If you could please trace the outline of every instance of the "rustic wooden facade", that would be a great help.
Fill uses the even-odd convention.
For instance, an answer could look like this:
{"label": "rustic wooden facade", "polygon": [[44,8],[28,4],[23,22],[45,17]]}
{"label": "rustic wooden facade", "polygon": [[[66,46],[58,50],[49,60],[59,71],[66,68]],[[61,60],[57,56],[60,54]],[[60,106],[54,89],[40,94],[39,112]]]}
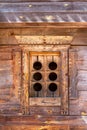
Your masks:
{"label": "rustic wooden facade", "polygon": [[0,0],[1,3],[0,8],[0,130],[38,130],[87,130],[87,58],[87,19],[87,2],[79,1],[81,2],[76,1],[74,2],[73,0],[68,2],[64,1],[39,1],[35,1],[35,0],[31,2],[27,0],[26,2],[21,0],[17,1],[4,0],[4,3]]}

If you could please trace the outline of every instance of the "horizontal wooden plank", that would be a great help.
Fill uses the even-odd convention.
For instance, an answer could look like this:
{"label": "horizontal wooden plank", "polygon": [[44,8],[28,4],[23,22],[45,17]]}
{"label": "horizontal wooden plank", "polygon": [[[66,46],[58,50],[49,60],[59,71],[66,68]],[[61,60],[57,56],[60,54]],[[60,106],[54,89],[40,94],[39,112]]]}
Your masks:
{"label": "horizontal wooden plank", "polygon": [[7,71],[11,70],[12,66],[12,60],[7,61],[9,60],[3,60],[5,61],[1,60],[0,63],[0,71],[4,71],[7,70]]}
{"label": "horizontal wooden plank", "polygon": [[5,89],[0,89],[0,95],[9,95],[10,93],[10,88],[5,87],[7,88]]}
{"label": "horizontal wooden plank", "polygon": [[79,91],[79,100],[81,101],[84,100],[82,101],[87,101],[87,91]]}
{"label": "horizontal wooden plank", "polygon": [[5,94],[1,95],[0,93],[0,100],[10,100],[11,96],[12,95],[3,95]]}
{"label": "horizontal wooden plank", "polygon": [[55,97],[57,98],[29,98],[30,102],[30,106],[60,106],[61,104],[61,98],[59,97]]}
{"label": "horizontal wooden plank", "polygon": [[[40,25],[36,25],[40,27],[38,29],[37,27],[33,27],[33,31],[32,29],[32,25],[30,28],[25,28],[19,29],[21,28],[16,29],[18,28],[12,29],[9,28],[9,29],[4,28],[6,29],[0,29],[0,36],[2,39],[4,35],[5,38],[5,36],[14,34],[15,35],[20,36],[20,31],[21,33],[21,35],[24,36],[38,36],[36,35],[41,36],[45,35],[50,36],[48,35],[53,36],[57,36],[55,35],[60,36],[65,36],[63,35],[68,36],[70,36],[76,32],[78,30],[76,29],[71,29],[73,30],[69,29],[64,29],[52,28],[52,29],[48,27],[45,27],[47,29],[44,29],[44,27],[42,27],[41,28]],[[12,47],[11,45],[10,48],[8,47],[6,47],[8,48],[4,47],[1,49],[0,47],[0,51],[3,51],[3,49],[6,51],[10,51],[10,50]],[[81,30],[83,33],[84,30],[85,29]],[[84,32],[87,33],[87,31]],[[9,48],[9,50],[7,49]]]}
{"label": "horizontal wooden plank", "polygon": [[78,115],[80,116],[81,112],[80,114],[80,108],[79,106],[78,108],[79,104],[72,104],[74,105],[70,105],[69,108],[69,115],[75,115],[73,116]]}
{"label": "horizontal wooden plank", "polygon": [[10,74],[6,75],[4,73],[3,77],[0,73],[0,87],[4,86],[2,87],[7,86],[12,86],[13,82],[13,75],[8,75]]}
{"label": "horizontal wooden plank", "polygon": [[[15,130],[15,127],[18,130],[23,130],[21,129],[28,130],[37,130],[35,129],[40,130],[86,130],[87,126],[87,125],[83,118],[85,118],[86,120],[87,117],[83,116],[84,117],[78,116],[56,116],[58,115],[54,116],[49,116],[51,117],[47,116],[36,115],[34,116],[10,116],[6,117],[1,116],[0,120],[1,124],[4,123],[6,123],[0,126],[3,126],[3,129],[0,129],[1,130],[3,130],[5,128],[6,130],[10,130],[10,129]],[[8,125],[11,128],[9,129],[8,129]]]}
{"label": "horizontal wooden plank", "polygon": [[[86,47],[84,48],[83,48],[77,51],[78,57],[77,61],[78,60],[83,61],[87,61],[87,47]],[[85,39],[85,38],[84,37],[84,39]],[[87,38],[86,39],[87,41]]]}
{"label": "horizontal wooden plank", "polygon": [[14,4],[10,3],[1,3],[0,10],[0,12],[3,12],[1,13],[6,12],[30,12],[28,13],[33,12],[60,12],[65,11],[78,12],[82,12],[82,11],[86,12],[87,10],[87,2],[67,2],[69,1],[65,2],[58,2],[54,1],[56,2],[52,1],[50,2],[44,1],[46,2],[29,2],[21,3],[23,2],[17,3],[12,3]]}
{"label": "horizontal wooden plank", "polygon": [[87,91],[87,83],[82,82],[78,82],[77,85],[77,89],[80,91]]}
{"label": "horizontal wooden plank", "polygon": [[0,52],[0,60],[12,60],[12,54],[8,52]]}
{"label": "horizontal wooden plank", "polygon": [[[85,22],[45,22],[47,21],[43,22],[33,22],[35,21],[31,22],[16,22],[16,23],[12,21],[9,21],[9,19],[5,22],[1,22],[0,25],[0,29],[5,29],[5,30],[9,28],[9,29],[26,28],[27,26],[27,30],[29,28],[39,27],[37,26],[42,27],[46,27],[44,28],[49,27],[50,27],[51,31],[52,29],[56,29],[65,28],[60,30],[63,30],[64,33],[64,29],[70,29],[68,30],[73,29],[78,29],[76,28],[80,29],[84,29],[85,28],[86,30],[87,26],[87,23]],[[40,31],[40,33],[39,31],[40,35],[44,32]],[[52,31],[54,35],[57,35],[57,33],[55,33]],[[34,34],[35,35],[39,34],[38,33],[38,32]],[[74,44],[75,46],[75,43]]]}
{"label": "horizontal wooden plank", "polygon": [[81,71],[87,71],[87,61],[85,57],[85,59],[81,58],[83,59],[81,60],[76,61],[76,65],[78,70],[79,71],[83,70]]}
{"label": "horizontal wooden plank", "polygon": [[59,107],[57,106],[53,107],[55,106],[38,106],[40,107],[34,106],[30,106],[29,109],[30,115],[38,115],[49,116],[49,115],[53,116],[60,115],[60,110],[61,112],[60,108],[61,109],[59,105]]}
{"label": "horizontal wooden plank", "polygon": [[[10,126],[11,125],[3,126],[5,125],[1,126],[0,125],[0,130],[7,129],[5,130],[10,130],[10,129],[14,130],[16,127],[16,130],[23,130],[21,129],[28,130],[36,130],[34,129],[41,130],[70,130],[68,129],[69,127],[65,125],[63,126],[58,126],[60,125],[56,126],[55,125],[53,126],[48,125],[44,126],[34,125],[36,124],[32,125],[20,125],[22,126],[18,125],[14,125]],[[75,130],[84,130],[82,129],[76,129],[80,127],[78,127],[77,126]],[[84,126],[83,128],[85,128]]]}
{"label": "horizontal wooden plank", "polygon": [[83,81],[81,80],[87,81],[87,70],[78,70],[77,76],[77,80]]}

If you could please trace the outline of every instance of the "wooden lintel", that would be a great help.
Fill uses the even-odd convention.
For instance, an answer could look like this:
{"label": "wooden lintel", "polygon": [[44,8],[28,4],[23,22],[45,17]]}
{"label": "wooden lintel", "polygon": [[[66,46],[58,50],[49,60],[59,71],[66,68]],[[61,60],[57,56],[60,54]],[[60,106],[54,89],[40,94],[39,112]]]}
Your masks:
{"label": "wooden lintel", "polygon": [[18,23],[13,22],[15,23],[11,23],[5,22],[6,23],[1,22],[0,24],[0,28],[6,28],[4,29],[9,28],[9,29],[12,28],[30,28],[39,27],[37,28],[41,27],[45,27],[46,29],[46,27],[55,28],[87,28],[87,23],[85,22],[61,22],[63,23],[55,22],[57,23],[53,22],[55,23],[50,22],[52,23],[46,22],[41,22],[43,23],[37,22],[32,23],[34,22],[30,23],[28,22]]}

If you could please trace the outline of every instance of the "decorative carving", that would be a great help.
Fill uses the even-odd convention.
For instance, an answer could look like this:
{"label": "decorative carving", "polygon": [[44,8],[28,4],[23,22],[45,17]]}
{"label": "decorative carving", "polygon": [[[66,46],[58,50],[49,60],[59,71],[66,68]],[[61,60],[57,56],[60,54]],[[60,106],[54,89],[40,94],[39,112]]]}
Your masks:
{"label": "decorative carving", "polygon": [[61,82],[61,115],[68,115],[68,50],[70,46],[71,45],[62,45],[64,46],[59,45],[55,46],[56,45],[28,45],[23,47],[22,45],[23,49],[23,58],[22,56],[23,60],[22,58],[23,65],[22,63],[23,69],[23,81],[24,95],[23,100],[24,98],[24,111],[25,113],[23,114],[27,114],[28,112],[30,103],[28,102],[30,102],[28,98],[29,96],[27,92],[28,92],[28,81],[30,81],[26,79],[29,79],[25,77],[28,75],[29,76],[27,72],[29,72],[28,68],[30,67],[28,66],[29,64],[27,60],[28,56],[27,54],[30,52],[37,52],[41,51],[40,52],[42,51],[44,54],[44,51],[47,52],[45,51],[49,52],[53,51],[54,53],[55,51],[58,52],[58,50],[61,54],[62,61],[60,62],[62,62],[61,67],[62,67],[61,76],[62,81]]}
{"label": "decorative carving", "polygon": [[44,44],[44,39],[46,43],[47,44],[67,44],[71,43],[71,42],[73,38],[72,36],[21,36],[15,35],[15,37],[17,40],[19,44],[38,44],[36,45],[40,44]]}

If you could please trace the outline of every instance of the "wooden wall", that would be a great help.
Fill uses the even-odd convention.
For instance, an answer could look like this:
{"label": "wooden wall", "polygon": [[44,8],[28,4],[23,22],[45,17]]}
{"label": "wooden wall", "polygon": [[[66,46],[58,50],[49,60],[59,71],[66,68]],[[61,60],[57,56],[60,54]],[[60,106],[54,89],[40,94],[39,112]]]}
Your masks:
{"label": "wooden wall", "polygon": [[69,53],[70,53],[70,77],[71,75],[70,80],[70,100],[71,98],[70,103],[70,115],[82,115],[83,113],[86,114],[87,112],[87,101],[86,97],[87,93],[87,58],[86,60],[87,54],[87,47],[85,46],[77,46],[75,47],[76,46],[72,47],[72,48]]}
{"label": "wooden wall", "polygon": [[[27,68],[23,68],[23,64],[22,62],[26,61],[27,63],[25,56],[27,56],[27,53],[23,52],[25,47],[27,48],[29,45],[29,43],[25,45],[23,42],[23,44],[19,44],[15,36],[16,35],[22,36],[21,35],[19,29],[18,32],[16,29],[12,30],[8,29],[6,30],[6,34],[4,29],[1,29],[0,40],[0,115],[17,115],[17,116],[25,114],[29,115],[27,107],[24,101],[29,102],[27,97],[29,96],[25,95],[25,100],[22,98],[24,93],[26,94],[27,89],[23,91],[23,79],[24,73]],[[87,116],[87,48],[86,43],[87,45],[87,39],[86,30],[83,30],[83,34],[81,30],[74,29],[76,30],[74,30],[70,31],[70,35],[71,37],[72,35],[73,39],[70,43],[64,43],[60,45],[63,46],[69,45],[68,58],[68,70],[69,80],[68,84],[69,90],[69,97],[68,95],[69,100],[68,105],[69,103],[69,113],[66,119],[65,120],[65,124],[69,124],[72,125],[72,121],[71,123],[69,119],[74,120],[73,117],[74,117],[76,121],[75,123],[79,125],[81,121],[82,125],[87,123],[87,121],[85,117]],[[42,113],[46,115],[47,116],[51,116],[53,115],[51,111],[52,110],[54,114],[56,117],[59,113],[59,109],[58,111],[57,107],[50,109],[45,107],[44,108],[40,108],[36,109],[36,113],[38,118],[42,119],[41,121],[43,122],[44,119],[41,118]],[[25,30],[27,36],[31,34],[29,30],[25,28],[26,32]],[[66,33],[61,32],[61,35],[69,35],[69,32]],[[30,109],[30,110],[33,115],[35,109]],[[48,115],[46,114],[47,109],[49,110]],[[60,123],[62,119],[64,120],[65,119],[61,117]],[[23,31],[22,35],[25,35]],[[57,46],[58,48],[58,43]]]}
{"label": "wooden wall", "polygon": [[[20,101],[18,97],[17,90],[18,92],[18,84],[19,80],[18,82],[19,79],[16,79],[14,82],[14,78],[16,74],[16,78],[18,74],[17,75],[17,70],[20,68],[17,68],[17,64],[18,64],[20,63],[16,63],[16,59],[13,59],[16,57],[13,50],[11,49],[9,49],[5,47],[3,48],[4,49],[0,48],[0,114],[15,114],[19,112],[20,106]],[[18,62],[18,58],[17,56],[17,60]]]}

